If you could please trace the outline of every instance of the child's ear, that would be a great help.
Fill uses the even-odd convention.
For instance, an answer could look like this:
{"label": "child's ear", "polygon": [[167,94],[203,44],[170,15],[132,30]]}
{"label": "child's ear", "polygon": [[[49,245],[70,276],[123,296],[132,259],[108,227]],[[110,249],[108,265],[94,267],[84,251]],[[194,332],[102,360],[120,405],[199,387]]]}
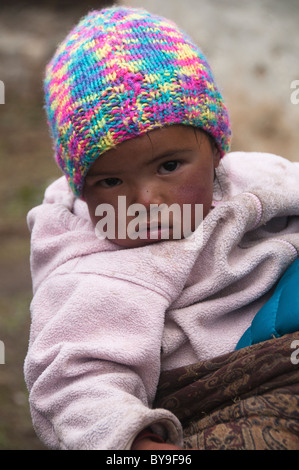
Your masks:
{"label": "child's ear", "polygon": [[213,153],[214,169],[215,169],[219,166],[220,160],[220,151],[219,151],[217,146],[215,145],[214,144]]}

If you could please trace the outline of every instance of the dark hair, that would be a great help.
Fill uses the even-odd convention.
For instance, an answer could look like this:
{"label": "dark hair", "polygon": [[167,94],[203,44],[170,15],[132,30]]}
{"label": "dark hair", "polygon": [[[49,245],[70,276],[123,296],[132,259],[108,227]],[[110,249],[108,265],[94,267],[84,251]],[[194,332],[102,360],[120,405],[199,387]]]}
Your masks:
{"label": "dark hair", "polygon": [[216,149],[218,152],[219,150],[218,146],[213,136],[203,129],[201,128],[193,127],[195,135],[198,145],[200,145],[200,142],[198,142],[197,133],[196,131],[198,131],[203,134],[205,134],[208,139],[209,140],[212,151],[213,151]]}

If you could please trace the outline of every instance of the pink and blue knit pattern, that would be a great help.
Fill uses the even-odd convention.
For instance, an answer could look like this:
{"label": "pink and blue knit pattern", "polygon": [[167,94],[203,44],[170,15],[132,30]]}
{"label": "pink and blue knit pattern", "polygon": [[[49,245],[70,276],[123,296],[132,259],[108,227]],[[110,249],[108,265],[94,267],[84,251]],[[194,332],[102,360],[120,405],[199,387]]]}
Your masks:
{"label": "pink and blue knit pattern", "polygon": [[128,8],[112,8],[99,11],[93,11],[81,20],[60,45],[47,67],[45,81],[46,109],[54,143],[57,162],[67,177],[71,188],[78,197],[82,196],[85,175],[96,158],[119,143],[163,126],[178,124],[189,125],[202,128],[213,136],[222,155],[228,151],[230,142],[230,128],[228,114],[205,57],[184,32],[180,31],[175,24],[163,18],[152,15],[143,10]]}

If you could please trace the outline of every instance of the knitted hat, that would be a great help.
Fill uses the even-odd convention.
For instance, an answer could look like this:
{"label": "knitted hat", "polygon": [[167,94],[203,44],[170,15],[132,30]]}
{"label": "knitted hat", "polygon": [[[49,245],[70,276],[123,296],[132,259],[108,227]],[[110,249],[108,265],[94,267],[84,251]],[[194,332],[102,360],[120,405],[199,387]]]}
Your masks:
{"label": "knitted hat", "polygon": [[45,85],[46,109],[54,143],[56,160],[66,176],[75,195],[82,196],[84,179],[91,165],[100,155],[122,142],[161,127],[177,124],[189,125],[201,128],[213,136],[222,157],[228,151],[231,133],[228,114],[207,62],[199,48],[193,44],[189,37],[170,21],[140,9],[115,7],[91,12],[79,22],[60,45],[46,69]]}

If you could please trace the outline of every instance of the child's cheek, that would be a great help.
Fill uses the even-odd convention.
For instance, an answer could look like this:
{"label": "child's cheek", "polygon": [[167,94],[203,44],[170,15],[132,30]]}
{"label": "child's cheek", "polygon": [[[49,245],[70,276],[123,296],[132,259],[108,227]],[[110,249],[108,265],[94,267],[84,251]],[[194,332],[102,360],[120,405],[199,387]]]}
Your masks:
{"label": "child's cheek", "polygon": [[202,205],[203,213],[203,219],[209,212],[211,207],[213,194],[213,188],[211,184],[205,184],[201,185],[198,181],[196,184],[191,184],[185,186],[178,191],[177,191],[175,196],[177,203],[179,203],[181,207],[185,204],[189,204],[193,207],[192,214],[194,214],[195,209],[196,205]]}

